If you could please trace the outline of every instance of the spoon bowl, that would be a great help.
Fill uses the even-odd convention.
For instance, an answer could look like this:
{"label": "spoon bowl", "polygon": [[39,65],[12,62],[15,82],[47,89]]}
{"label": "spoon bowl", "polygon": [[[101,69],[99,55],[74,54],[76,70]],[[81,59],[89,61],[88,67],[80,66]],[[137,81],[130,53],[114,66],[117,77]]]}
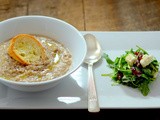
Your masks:
{"label": "spoon bowl", "polygon": [[87,47],[87,53],[84,61],[87,65],[88,63],[88,111],[91,112],[99,112],[100,110],[98,100],[96,88],[95,81],[93,73],[93,67],[92,69],[93,64],[100,60],[102,55],[101,54],[102,52],[101,47],[98,41],[94,35],[90,34],[85,34],[84,37],[86,41]]}
{"label": "spoon bowl", "polygon": [[94,36],[91,34],[86,34],[85,36],[84,34],[85,41],[86,39],[87,49],[87,54],[85,58],[84,62],[88,64],[93,64],[98,61],[101,57],[101,47],[95,36]]}

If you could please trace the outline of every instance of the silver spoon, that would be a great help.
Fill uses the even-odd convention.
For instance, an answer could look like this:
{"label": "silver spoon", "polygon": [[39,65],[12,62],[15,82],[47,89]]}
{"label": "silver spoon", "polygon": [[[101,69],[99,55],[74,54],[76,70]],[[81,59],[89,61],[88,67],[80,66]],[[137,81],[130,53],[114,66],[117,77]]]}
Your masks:
{"label": "silver spoon", "polygon": [[98,61],[101,57],[101,49],[100,45],[97,40],[96,37],[91,34],[86,34],[85,36],[84,34],[85,41],[86,39],[87,48],[87,52],[84,62],[88,64],[88,111],[91,112],[99,112],[100,110],[98,100],[97,93],[96,89],[95,82],[93,74],[93,70],[92,67],[94,63]]}

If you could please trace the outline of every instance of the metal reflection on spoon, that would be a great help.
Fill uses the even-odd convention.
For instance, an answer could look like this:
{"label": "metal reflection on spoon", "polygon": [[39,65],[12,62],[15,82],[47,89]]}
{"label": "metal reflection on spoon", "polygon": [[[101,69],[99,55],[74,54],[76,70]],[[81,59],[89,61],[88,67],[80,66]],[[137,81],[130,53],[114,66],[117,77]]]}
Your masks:
{"label": "metal reflection on spoon", "polygon": [[87,54],[85,58],[84,62],[88,64],[88,111],[91,112],[99,112],[100,110],[98,99],[96,88],[95,81],[93,73],[93,69],[92,68],[93,64],[97,62],[101,57],[101,47],[96,38],[96,37],[91,34],[86,34],[85,36],[84,34],[85,41],[86,39],[87,49]]}

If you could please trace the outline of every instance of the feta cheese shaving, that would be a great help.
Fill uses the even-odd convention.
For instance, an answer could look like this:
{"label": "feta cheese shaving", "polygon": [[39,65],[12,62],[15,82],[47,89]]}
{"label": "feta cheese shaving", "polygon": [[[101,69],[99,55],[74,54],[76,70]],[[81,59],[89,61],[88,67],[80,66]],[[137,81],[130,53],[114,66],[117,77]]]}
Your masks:
{"label": "feta cheese shaving", "polygon": [[141,63],[142,67],[145,67],[150,64],[153,60],[153,56],[151,55],[143,55],[142,59],[140,61],[140,65]]}
{"label": "feta cheese shaving", "polygon": [[136,61],[136,57],[132,54],[131,53],[127,55],[125,59],[125,60],[130,66],[134,66],[133,65]]}

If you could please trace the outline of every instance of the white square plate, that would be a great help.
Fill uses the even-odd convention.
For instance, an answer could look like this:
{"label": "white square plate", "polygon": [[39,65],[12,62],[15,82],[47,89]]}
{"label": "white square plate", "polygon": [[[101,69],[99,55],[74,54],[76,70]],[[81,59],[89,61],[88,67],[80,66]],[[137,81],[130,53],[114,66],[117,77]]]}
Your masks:
{"label": "white square plate", "polygon": [[[83,64],[80,68],[63,81],[57,86],[51,89],[41,92],[30,93],[24,92],[19,91],[11,89],[1,84],[0,85],[0,109],[59,109],[87,109],[87,65]],[[101,74],[106,73],[110,73],[111,69],[107,67],[106,61],[102,58],[99,62],[94,65],[93,69],[95,76],[100,107],[103,109],[114,108],[156,108],[160,108],[160,76],[150,85],[150,92],[148,96],[144,96],[136,89],[131,88],[122,85],[112,86],[113,81],[108,77],[102,77]],[[144,32],[105,32],[81,31],[82,34],[91,33],[95,35],[99,41],[102,47],[103,51],[109,55],[113,59],[122,54],[127,50],[131,48],[136,48],[136,44],[148,51],[148,53],[154,55],[160,62],[160,32],[158,31],[150,32],[152,31]]]}

